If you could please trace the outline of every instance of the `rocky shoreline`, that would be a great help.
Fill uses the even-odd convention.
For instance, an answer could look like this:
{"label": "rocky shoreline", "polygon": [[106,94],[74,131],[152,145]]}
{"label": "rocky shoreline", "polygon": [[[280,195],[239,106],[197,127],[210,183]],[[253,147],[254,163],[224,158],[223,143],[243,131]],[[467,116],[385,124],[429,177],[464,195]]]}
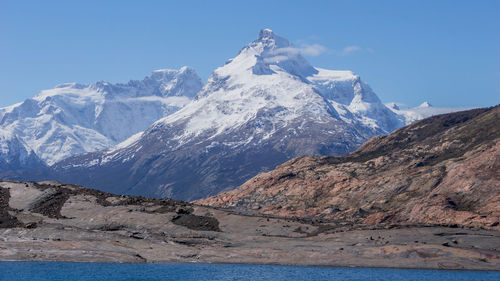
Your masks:
{"label": "rocky shoreline", "polygon": [[3,181],[0,185],[0,205],[2,209],[0,221],[0,260],[40,261],[105,262],[132,263],[147,262],[155,263],[166,262],[230,263],[365,267],[486,270],[498,270],[500,266],[500,231],[453,225],[428,225],[352,224],[348,222],[298,219],[236,213],[228,210],[195,205],[179,201],[115,195],[72,185],[66,185],[54,182],[35,183]]}

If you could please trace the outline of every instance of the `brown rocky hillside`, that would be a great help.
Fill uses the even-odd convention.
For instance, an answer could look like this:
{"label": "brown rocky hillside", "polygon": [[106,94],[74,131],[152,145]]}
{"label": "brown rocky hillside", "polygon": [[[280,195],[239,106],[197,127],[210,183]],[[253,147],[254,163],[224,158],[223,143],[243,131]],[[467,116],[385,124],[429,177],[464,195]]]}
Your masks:
{"label": "brown rocky hillside", "polygon": [[439,224],[478,227],[500,230],[500,106],[478,109],[431,117],[397,130],[390,135],[373,138],[356,151],[344,157],[302,157],[291,160],[279,166],[273,171],[257,175],[235,190],[195,202],[200,204],[282,216],[314,217],[319,219],[348,221],[354,223],[421,224]]}

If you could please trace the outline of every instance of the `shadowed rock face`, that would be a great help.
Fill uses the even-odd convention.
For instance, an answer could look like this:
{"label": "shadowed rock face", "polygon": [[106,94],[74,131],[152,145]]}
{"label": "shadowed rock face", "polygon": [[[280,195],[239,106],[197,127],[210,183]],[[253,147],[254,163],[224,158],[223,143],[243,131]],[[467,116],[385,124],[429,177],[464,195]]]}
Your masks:
{"label": "shadowed rock face", "polygon": [[16,217],[8,213],[11,209],[9,206],[9,199],[10,195],[8,190],[5,189],[0,187],[0,228],[8,228],[20,226],[22,225],[17,219]]}
{"label": "shadowed rock face", "polygon": [[196,205],[179,201],[115,195],[74,185],[67,185],[54,182],[22,182],[0,181],[0,260],[78,261],[83,262],[192,262],[215,263],[254,263],[343,266],[464,269],[498,270],[500,262],[500,231],[435,225],[408,225],[358,224],[257,215]]}
{"label": "shadowed rock face", "polygon": [[389,135],[372,139],[350,155],[343,157],[303,157],[290,160],[270,172],[261,174],[251,179],[237,189],[206,199],[199,200],[195,203],[283,216],[315,217],[362,223],[392,224],[436,223],[499,229],[500,211],[500,105],[492,108],[473,110],[431,117],[400,129]]}

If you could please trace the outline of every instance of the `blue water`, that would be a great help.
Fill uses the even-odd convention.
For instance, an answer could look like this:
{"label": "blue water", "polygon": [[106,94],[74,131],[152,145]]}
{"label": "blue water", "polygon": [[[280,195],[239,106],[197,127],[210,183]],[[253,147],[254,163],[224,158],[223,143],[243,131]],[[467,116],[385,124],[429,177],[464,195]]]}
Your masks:
{"label": "blue water", "polygon": [[33,262],[0,262],[0,280],[65,280],[173,280],[289,280],[419,280],[459,281],[464,280],[500,280],[500,272],[460,271],[390,269],[360,268],[308,267],[290,266],[256,265],[202,264],[122,264],[88,263]]}

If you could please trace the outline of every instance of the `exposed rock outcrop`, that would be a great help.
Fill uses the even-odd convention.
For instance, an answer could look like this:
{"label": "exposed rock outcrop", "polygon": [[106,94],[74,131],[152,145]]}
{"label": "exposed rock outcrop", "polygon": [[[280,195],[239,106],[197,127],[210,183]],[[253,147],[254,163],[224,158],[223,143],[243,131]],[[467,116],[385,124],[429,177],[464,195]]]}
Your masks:
{"label": "exposed rock outcrop", "polygon": [[237,189],[210,198],[196,201],[201,204],[282,216],[293,216],[346,221],[354,223],[399,224],[441,224],[477,227],[500,230],[500,105],[492,108],[479,109],[431,117],[400,129],[389,135],[372,139],[350,155],[343,157],[303,157],[290,160],[270,172],[261,174],[251,179]]}
{"label": "exposed rock outcrop", "polygon": [[200,206],[178,201],[115,195],[72,185],[66,185],[55,182],[0,182],[0,260],[78,261],[83,262],[192,262],[215,263],[248,263],[380,267],[470,269],[498,270],[500,263],[500,231],[426,225],[396,226],[388,227],[370,224],[352,224],[348,222],[328,222],[246,214]]}

